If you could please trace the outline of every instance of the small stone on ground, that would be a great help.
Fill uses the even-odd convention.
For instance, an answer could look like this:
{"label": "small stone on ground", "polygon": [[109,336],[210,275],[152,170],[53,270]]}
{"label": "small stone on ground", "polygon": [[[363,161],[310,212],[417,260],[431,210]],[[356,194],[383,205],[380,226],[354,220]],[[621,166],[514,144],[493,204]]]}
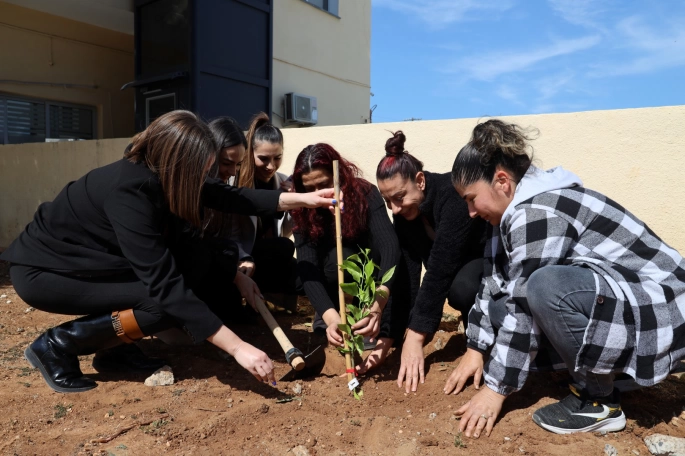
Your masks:
{"label": "small stone on ground", "polygon": [[606,444],[604,448],[604,451],[605,455],[610,456],[618,456],[618,453],[615,447],[609,444]]}
{"label": "small stone on ground", "polygon": [[685,438],[681,438],[658,434],[653,434],[644,439],[646,445],[649,451],[652,455],[665,456],[676,456],[680,455],[685,456]]}
{"label": "small stone on ground", "polygon": [[167,366],[163,366],[163,367],[154,372],[151,376],[146,379],[144,384],[147,386],[166,386],[174,384],[174,376],[171,367]]}

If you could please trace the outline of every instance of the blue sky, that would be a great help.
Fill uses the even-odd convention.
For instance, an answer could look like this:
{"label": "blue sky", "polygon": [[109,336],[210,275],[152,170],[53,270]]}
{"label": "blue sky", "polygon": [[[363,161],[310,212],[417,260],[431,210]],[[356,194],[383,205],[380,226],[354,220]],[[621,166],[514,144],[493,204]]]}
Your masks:
{"label": "blue sky", "polygon": [[413,117],[425,120],[454,118],[631,108],[685,104],[685,0],[372,0],[371,87],[371,105],[378,105],[373,114],[374,123],[406,120]]}

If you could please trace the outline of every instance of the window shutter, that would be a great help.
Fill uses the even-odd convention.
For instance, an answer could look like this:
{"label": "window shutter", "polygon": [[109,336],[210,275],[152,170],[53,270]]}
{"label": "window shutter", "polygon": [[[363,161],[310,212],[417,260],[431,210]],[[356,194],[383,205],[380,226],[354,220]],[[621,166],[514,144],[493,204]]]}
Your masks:
{"label": "window shutter", "polygon": [[92,109],[50,104],[49,125],[50,123],[49,138],[66,139],[94,139],[93,126],[94,122]]}
{"label": "window shutter", "polygon": [[41,142],[45,141],[46,135],[46,121],[45,103],[25,100],[5,98],[6,110],[7,139],[9,144],[36,142]]}
{"label": "window shutter", "polygon": [[7,144],[6,131],[6,122],[7,118],[6,113],[6,102],[4,98],[0,96],[0,144]]}

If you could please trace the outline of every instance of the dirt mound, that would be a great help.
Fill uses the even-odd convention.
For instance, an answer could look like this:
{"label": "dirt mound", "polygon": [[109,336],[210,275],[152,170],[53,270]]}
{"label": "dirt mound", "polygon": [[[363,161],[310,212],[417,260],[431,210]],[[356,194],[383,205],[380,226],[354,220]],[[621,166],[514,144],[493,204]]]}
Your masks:
{"label": "dirt mound", "polygon": [[[210,345],[192,346],[167,345],[156,339],[145,339],[138,344],[147,353],[167,359],[177,380],[169,387],[146,387],[143,383],[146,376],[127,373],[99,373],[91,367],[92,356],[81,359],[81,369],[100,384],[96,389],[81,394],[61,394],[53,392],[23,358],[23,349],[46,329],[70,318],[32,310],[16,296],[0,263],[0,327],[0,409],[3,415],[0,430],[0,454],[76,455],[101,454],[124,456],[156,454],[190,455],[267,454],[297,454],[341,455],[518,454],[537,455],[602,454],[605,444],[613,445],[620,455],[649,454],[641,439],[653,432],[685,437],[685,419],[674,420],[685,403],[685,383],[672,377],[656,387],[624,395],[622,403],[629,421],[625,430],[619,433],[560,436],[545,432],[531,421],[531,412],[566,395],[567,375],[533,374],[525,390],[509,398],[491,437],[472,440],[459,436],[455,411],[474,394],[473,386],[457,397],[442,395],[442,385],[464,351],[464,338],[456,319],[447,315],[440,331],[426,347],[428,371],[426,382],[416,394],[406,394],[396,384],[400,352],[392,352],[384,366],[360,379],[365,393],[362,401],[356,401],[347,391],[344,360],[336,351],[328,348],[323,375],[305,380],[279,382],[276,388],[258,383],[234,361]],[[295,345],[305,351],[319,341],[310,333],[311,307],[303,300],[296,314],[277,314],[277,318]],[[235,328],[242,337],[265,350],[276,361],[278,378],[290,371],[281,350],[265,326]]]}

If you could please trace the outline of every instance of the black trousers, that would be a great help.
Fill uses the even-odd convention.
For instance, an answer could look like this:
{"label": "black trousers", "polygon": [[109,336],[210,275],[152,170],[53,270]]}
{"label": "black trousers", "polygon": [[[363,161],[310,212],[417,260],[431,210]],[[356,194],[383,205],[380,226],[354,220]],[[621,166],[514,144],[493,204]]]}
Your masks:
{"label": "black trousers", "polygon": [[295,248],[293,241],[287,238],[281,237],[267,238],[258,239],[255,243],[252,252],[252,256],[256,266],[253,278],[263,293],[273,293],[298,294],[299,290],[296,284],[297,274],[297,260],[294,258]]}
{"label": "black trousers", "polygon": [[79,277],[62,274],[29,266],[11,265],[10,276],[16,292],[26,303],[37,309],[52,313],[68,315],[103,315],[118,310],[133,309],[135,317],[143,333],[149,335],[175,326],[175,322],[164,314],[159,307],[150,297],[145,287],[133,272],[123,274],[95,277]]}
{"label": "black trousers", "polygon": [[[29,266],[11,265],[10,276],[17,294],[27,303],[37,309],[52,313],[68,315],[103,315],[118,310],[133,309],[135,317],[143,333],[149,335],[174,327],[180,326],[176,321],[165,315],[157,303],[149,297],[147,289],[132,271],[120,274],[86,277],[60,273]],[[232,281],[237,267],[237,249],[231,241],[199,238],[184,234],[171,249],[186,285],[224,322],[233,322],[255,319],[257,314],[241,305],[241,296]]]}
{"label": "black trousers", "polygon": [[[466,325],[468,314],[474,303],[479,289],[483,274],[483,258],[477,258],[468,262],[457,271],[449,289],[447,298],[449,306],[460,311]],[[398,268],[394,292],[400,295],[400,299],[396,299],[393,308],[392,318],[393,338],[402,340],[404,336],[404,331],[408,326],[409,318],[415,303],[416,295],[412,295],[406,263],[401,263],[402,267]]]}
{"label": "black trousers", "polygon": [[448,295],[448,304],[453,308],[460,311],[465,322],[469,312],[473,305],[480,286],[483,274],[483,258],[478,258],[466,263],[457,273],[451,285]]}

